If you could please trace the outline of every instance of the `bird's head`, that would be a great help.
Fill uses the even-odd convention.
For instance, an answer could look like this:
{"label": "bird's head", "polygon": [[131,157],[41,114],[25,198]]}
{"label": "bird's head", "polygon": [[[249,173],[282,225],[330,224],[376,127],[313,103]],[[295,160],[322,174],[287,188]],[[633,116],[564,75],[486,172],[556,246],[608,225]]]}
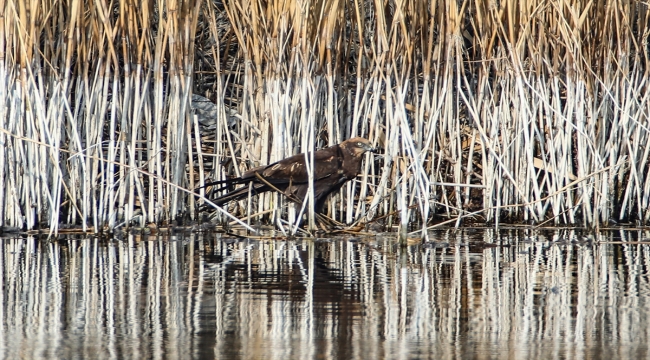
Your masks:
{"label": "bird's head", "polygon": [[378,150],[374,147],[373,147],[369,140],[359,137],[355,137],[344,141],[341,145],[350,153],[355,156],[360,156],[367,152],[375,152]]}

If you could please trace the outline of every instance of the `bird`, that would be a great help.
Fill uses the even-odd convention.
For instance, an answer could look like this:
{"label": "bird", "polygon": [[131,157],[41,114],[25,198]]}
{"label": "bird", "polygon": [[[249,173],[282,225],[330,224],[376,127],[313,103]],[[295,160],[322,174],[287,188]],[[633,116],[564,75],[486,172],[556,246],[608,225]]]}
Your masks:
{"label": "bird", "polygon": [[[267,165],[253,168],[245,172],[239,177],[208,183],[203,187],[218,185],[222,186],[211,191],[212,194],[231,189],[233,185],[245,185],[210,199],[214,204],[221,206],[231,201],[243,200],[249,196],[249,192],[254,195],[269,191],[280,191],[290,200],[300,203],[306,198],[309,187],[309,180],[304,152]],[[360,174],[363,155],[367,152],[378,152],[368,139],[357,137],[343,141],[342,143],[313,152],[314,170],[313,184],[315,205],[314,209],[318,212],[323,206],[328,195],[340,189],[345,182],[353,179]]]}

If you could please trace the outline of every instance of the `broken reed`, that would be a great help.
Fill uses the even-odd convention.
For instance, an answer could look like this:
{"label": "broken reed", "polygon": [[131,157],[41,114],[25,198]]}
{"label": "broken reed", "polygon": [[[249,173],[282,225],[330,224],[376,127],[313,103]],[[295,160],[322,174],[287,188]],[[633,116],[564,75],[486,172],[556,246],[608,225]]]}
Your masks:
{"label": "broken reed", "polygon": [[[385,149],[382,156],[369,156],[363,175],[332,198],[327,212],[336,220],[349,223],[367,214],[366,219],[386,215],[386,225],[417,223],[424,228],[435,213],[459,222],[465,217],[488,222],[515,221],[593,226],[615,219],[650,221],[648,161],[648,8],[644,3],[632,1],[387,1],[340,1],[116,2],[73,1],[68,3],[7,1],[2,8],[0,86],[2,133],[0,137],[0,216],[5,226],[36,226],[75,223],[96,231],[128,223],[165,222],[187,211],[192,218],[195,198],[177,188],[193,189],[208,178],[217,179],[303,151],[334,144],[353,136],[365,136]],[[260,214],[284,231],[291,231],[293,214],[302,211],[298,206],[287,214],[279,196],[269,193],[228,210],[253,223]],[[189,107],[192,92],[210,97],[216,115],[200,123]]]}

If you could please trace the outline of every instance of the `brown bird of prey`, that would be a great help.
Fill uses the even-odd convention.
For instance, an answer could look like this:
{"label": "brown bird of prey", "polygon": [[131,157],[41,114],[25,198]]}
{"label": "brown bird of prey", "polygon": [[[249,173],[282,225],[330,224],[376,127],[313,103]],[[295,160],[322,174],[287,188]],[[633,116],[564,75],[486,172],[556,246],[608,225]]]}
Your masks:
{"label": "brown bird of prey", "polygon": [[[302,203],[309,189],[308,174],[305,159],[305,154],[301,153],[268,165],[254,168],[247,171],[239,177],[210,183],[205,186],[224,185],[212,193],[225,190],[236,184],[242,184],[247,185],[221,195],[211,201],[220,206],[232,200],[240,200],[248,197],[250,187],[253,195],[277,189],[291,200]],[[313,153],[314,167],[314,173],[313,184],[314,188],[315,210],[319,212],[328,195],[340,189],[345,182],[354,178],[360,173],[363,155],[368,151],[375,152],[376,150],[367,139],[356,137],[343,142],[317,151]]]}

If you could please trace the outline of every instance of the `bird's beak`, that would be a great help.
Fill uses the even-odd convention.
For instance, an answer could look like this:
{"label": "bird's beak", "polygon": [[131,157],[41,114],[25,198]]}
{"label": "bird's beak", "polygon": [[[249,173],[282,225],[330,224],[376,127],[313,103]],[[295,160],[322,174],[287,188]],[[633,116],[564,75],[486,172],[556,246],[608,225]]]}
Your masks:
{"label": "bird's beak", "polygon": [[375,153],[379,150],[377,148],[372,146],[368,145],[366,149],[369,152]]}

